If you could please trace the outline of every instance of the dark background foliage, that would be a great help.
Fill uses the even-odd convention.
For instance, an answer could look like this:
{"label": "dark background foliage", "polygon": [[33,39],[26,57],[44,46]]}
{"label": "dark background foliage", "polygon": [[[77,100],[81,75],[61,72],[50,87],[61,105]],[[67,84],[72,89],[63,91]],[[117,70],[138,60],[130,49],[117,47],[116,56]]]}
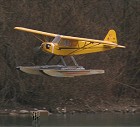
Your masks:
{"label": "dark background foliage", "polygon": [[[110,103],[115,103],[122,99],[131,99],[139,100],[140,94],[140,41],[140,0],[64,0],[0,0],[0,74],[0,106],[3,107],[10,105],[17,106],[18,104],[22,105],[37,106],[45,106],[54,108],[58,106],[69,104],[69,100],[73,99],[74,103],[78,104],[80,103],[94,105],[102,103],[106,101]],[[43,76],[38,76],[25,74],[16,70],[16,66],[23,65],[44,65],[49,57],[49,54],[34,52],[33,48],[41,44],[33,36],[27,33],[20,32],[13,29],[16,26],[20,26],[49,32],[82,37],[98,39],[104,39],[109,29],[116,29],[119,44],[124,45],[128,48],[124,49],[116,49],[99,53],[76,56],[76,58],[79,64],[89,69],[103,69],[107,72],[102,75],[97,75],[69,78],[59,78]],[[55,58],[52,63],[52,65],[55,61]]]}

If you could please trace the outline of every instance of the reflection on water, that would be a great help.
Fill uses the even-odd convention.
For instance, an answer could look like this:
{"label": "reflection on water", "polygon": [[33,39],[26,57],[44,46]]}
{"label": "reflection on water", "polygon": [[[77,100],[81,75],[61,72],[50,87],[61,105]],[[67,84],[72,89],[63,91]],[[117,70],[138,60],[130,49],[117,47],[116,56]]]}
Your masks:
{"label": "reflection on water", "polygon": [[60,114],[47,116],[48,115],[41,115],[40,119],[35,121],[36,120],[32,120],[32,117],[29,115],[21,115],[15,116],[1,115],[0,118],[0,127],[4,127],[8,126],[17,127],[21,126],[24,127],[40,127],[65,126],[76,126],[74,127],[81,126],[111,126],[140,126],[140,114],[136,113],[137,114],[121,114],[103,113],[97,113],[95,114],[74,114],[64,115]]}

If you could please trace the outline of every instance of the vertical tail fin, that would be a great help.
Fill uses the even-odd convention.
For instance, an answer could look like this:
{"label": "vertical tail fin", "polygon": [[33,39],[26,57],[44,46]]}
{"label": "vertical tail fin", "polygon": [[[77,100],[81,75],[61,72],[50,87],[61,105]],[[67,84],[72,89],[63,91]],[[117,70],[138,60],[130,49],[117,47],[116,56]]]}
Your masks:
{"label": "vertical tail fin", "polygon": [[115,43],[117,43],[117,39],[115,30],[109,30],[109,31],[104,39],[104,41],[109,41]]}

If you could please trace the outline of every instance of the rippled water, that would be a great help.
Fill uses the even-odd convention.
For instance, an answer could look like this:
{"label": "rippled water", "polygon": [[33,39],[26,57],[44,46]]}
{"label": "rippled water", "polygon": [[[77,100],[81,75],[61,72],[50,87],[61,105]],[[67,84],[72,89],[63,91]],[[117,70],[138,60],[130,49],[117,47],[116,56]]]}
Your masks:
{"label": "rippled water", "polygon": [[71,126],[76,127],[89,126],[93,127],[94,126],[105,126],[109,127],[116,126],[138,126],[140,127],[140,114],[136,113],[136,114],[121,114],[114,113],[116,114],[110,113],[102,113],[90,114],[86,114],[82,113],[84,114],[74,114],[64,115],[56,114],[48,116],[46,115],[41,115],[40,119],[37,121],[31,119],[33,118],[29,115],[22,115],[14,116],[4,115],[0,115],[0,127],[6,127],[10,126],[15,127],[44,127],[61,126]]}

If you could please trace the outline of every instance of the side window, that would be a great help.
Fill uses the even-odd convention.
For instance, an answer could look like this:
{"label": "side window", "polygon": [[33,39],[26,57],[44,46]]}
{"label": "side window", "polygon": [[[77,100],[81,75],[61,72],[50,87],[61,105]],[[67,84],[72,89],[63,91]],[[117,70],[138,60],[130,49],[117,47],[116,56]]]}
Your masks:
{"label": "side window", "polygon": [[65,39],[62,40],[61,38],[61,41],[59,43],[60,46],[65,46],[63,47],[71,46],[71,44],[69,40],[63,40]]}

